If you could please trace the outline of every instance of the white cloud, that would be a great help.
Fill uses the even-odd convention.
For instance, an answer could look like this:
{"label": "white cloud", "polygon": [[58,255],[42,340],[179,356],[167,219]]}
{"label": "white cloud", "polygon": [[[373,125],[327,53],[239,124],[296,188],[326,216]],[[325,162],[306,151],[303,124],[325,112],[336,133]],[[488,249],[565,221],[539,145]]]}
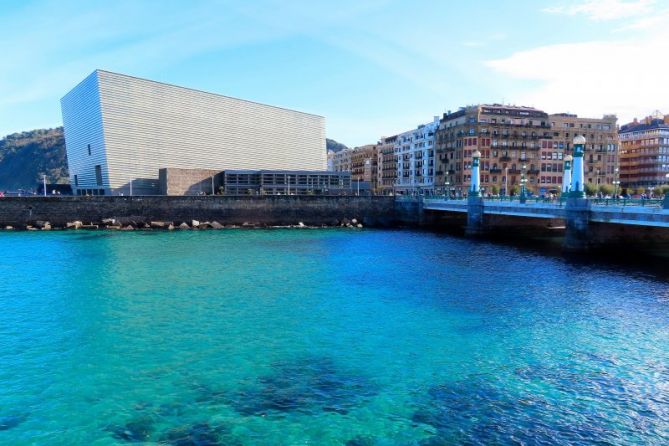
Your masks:
{"label": "white cloud", "polygon": [[669,114],[669,90],[665,89],[666,75],[669,70],[669,59],[659,55],[669,54],[669,18],[656,25],[652,32],[626,40],[610,41],[599,41],[545,46],[515,53],[503,59],[489,61],[485,64],[497,72],[519,81],[527,81],[515,101],[528,105],[534,105],[551,113],[560,112],[571,112],[594,117],[612,113],[617,114],[622,121],[645,116],[655,109],[665,110]]}
{"label": "white cloud", "polygon": [[586,16],[592,20],[599,21],[607,21],[642,16],[651,12],[656,0],[635,0],[631,1],[619,0],[586,0],[580,2],[546,8],[544,12],[571,16],[582,15]]}

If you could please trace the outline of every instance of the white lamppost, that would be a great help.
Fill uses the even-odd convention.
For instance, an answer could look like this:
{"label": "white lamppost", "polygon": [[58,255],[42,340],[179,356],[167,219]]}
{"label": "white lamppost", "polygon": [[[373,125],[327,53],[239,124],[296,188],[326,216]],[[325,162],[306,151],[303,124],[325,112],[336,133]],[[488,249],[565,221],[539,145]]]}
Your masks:
{"label": "white lamppost", "polygon": [[570,154],[564,157],[563,181],[562,188],[562,194],[566,196],[566,195],[570,190],[572,178],[572,173],[571,173],[573,157]]}
{"label": "white lamppost", "polygon": [[46,179],[46,175],[43,175],[43,194],[46,198],[47,194]]}

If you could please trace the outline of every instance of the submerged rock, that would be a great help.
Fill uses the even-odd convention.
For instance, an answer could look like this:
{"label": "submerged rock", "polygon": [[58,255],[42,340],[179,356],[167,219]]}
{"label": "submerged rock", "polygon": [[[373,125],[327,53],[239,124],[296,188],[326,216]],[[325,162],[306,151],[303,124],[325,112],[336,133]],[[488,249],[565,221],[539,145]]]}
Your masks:
{"label": "submerged rock", "polygon": [[411,419],[416,423],[431,425],[436,431],[436,435],[424,440],[420,444],[426,446],[453,444],[591,444],[610,444],[617,434],[606,428],[606,419],[599,414],[586,415],[586,408],[564,407],[558,400],[550,401],[539,395],[525,393],[517,388],[498,385],[481,377],[473,377],[466,380],[434,386],[429,390],[426,400],[419,404]]}
{"label": "submerged rock", "polygon": [[345,446],[375,446],[377,443],[375,439],[371,437],[363,436],[357,436],[345,442]]}
{"label": "submerged rock", "polygon": [[14,428],[22,423],[28,418],[29,414],[20,414],[18,415],[0,416],[0,431],[8,430]]}
{"label": "submerged rock", "polygon": [[304,359],[293,362],[277,364],[272,374],[257,379],[257,386],[238,393],[230,402],[233,408],[242,415],[251,416],[265,415],[269,413],[301,412],[311,414],[322,412],[333,412],[343,414],[362,404],[377,393],[377,388],[366,377],[337,367],[331,359],[318,357]]}
{"label": "submerged rock", "polygon": [[113,438],[128,442],[144,442],[149,440],[154,430],[154,420],[149,416],[132,419],[123,425],[117,425],[109,426],[105,429],[110,432]]}
{"label": "submerged rock", "polygon": [[222,427],[213,427],[205,421],[188,426],[173,429],[167,432],[161,439],[161,443],[166,443],[173,446],[235,446],[243,444],[231,436],[228,430]]}

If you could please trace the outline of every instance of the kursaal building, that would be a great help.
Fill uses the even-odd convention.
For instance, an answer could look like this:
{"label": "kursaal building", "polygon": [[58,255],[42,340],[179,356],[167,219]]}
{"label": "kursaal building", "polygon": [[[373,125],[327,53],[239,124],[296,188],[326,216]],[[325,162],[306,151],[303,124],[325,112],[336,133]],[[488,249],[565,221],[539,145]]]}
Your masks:
{"label": "kursaal building", "polygon": [[325,118],[320,116],[114,73],[96,70],[62,98],[61,103],[71,186],[76,194],[121,194],[150,195],[159,193],[159,169],[169,168],[227,170],[233,169],[276,170],[326,170]]}

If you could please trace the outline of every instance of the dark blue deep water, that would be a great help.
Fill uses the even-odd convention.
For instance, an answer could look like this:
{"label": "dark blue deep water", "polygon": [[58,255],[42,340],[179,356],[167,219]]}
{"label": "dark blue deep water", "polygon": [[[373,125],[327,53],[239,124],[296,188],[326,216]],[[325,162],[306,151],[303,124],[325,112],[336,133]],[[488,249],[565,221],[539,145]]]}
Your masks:
{"label": "dark blue deep water", "polygon": [[476,445],[669,444],[669,285],[656,276],[646,274],[640,269],[569,261],[503,245],[478,242],[424,232],[372,230],[235,230],[200,232],[84,232],[0,233],[0,445],[121,445],[125,444],[206,445]]}

